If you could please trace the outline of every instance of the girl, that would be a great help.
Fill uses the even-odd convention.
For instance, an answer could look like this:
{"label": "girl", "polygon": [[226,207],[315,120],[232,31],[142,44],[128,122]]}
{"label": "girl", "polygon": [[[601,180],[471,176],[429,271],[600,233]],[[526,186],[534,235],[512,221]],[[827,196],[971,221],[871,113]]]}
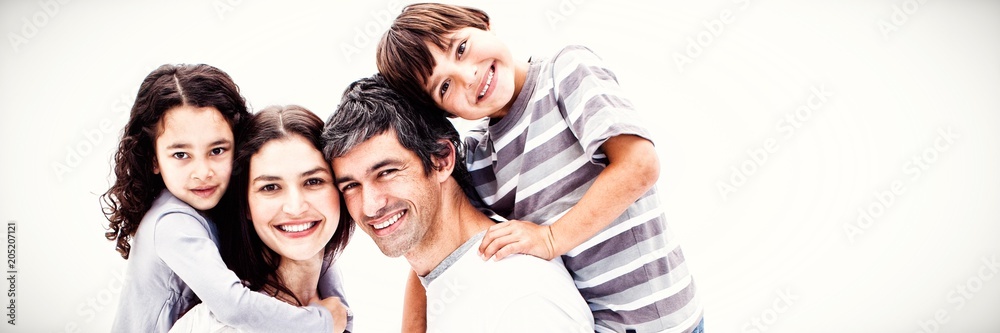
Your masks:
{"label": "girl", "polygon": [[216,225],[205,216],[219,203],[229,184],[235,142],[233,132],[249,115],[239,89],[226,73],[209,65],[164,65],[151,72],[142,82],[115,156],[115,183],[102,197],[110,229],[105,236],[116,241],[116,248],[125,260],[131,258],[112,332],[166,332],[181,314],[199,301],[205,303],[221,321],[235,327],[250,327],[267,331],[286,329],[305,331],[329,331],[333,324],[333,311],[344,311],[338,298],[331,297],[320,302],[323,306],[295,307],[247,289],[221,259],[218,248],[219,240]]}
{"label": "girl", "polygon": [[[239,264],[235,270],[249,287],[296,306],[302,306],[317,297],[317,284],[324,258],[332,258],[345,247],[354,228],[334,185],[329,163],[322,157],[320,138],[324,123],[320,118],[306,109],[292,105],[285,107],[269,107],[254,115],[251,119],[237,149],[232,191],[239,213],[235,215],[239,222],[238,251],[226,260]],[[171,332],[217,331],[226,327],[212,317],[204,306],[199,305],[182,317]]]}

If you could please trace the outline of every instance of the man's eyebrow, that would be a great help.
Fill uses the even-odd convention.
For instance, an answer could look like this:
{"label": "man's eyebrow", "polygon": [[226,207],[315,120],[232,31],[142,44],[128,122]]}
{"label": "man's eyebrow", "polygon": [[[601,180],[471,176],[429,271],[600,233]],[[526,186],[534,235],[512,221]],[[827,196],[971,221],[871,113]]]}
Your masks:
{"label": "man's eyebrow", "polygon": [[[391,159],[385,159],[374,164],[366,170],[365,169],[365,174],[369,174],[373,173],[382,168],[386,166],[398,162]],[[350,176],[336,176],[334,182],[338,184],[345,182],[352,181],[355,179]]]}

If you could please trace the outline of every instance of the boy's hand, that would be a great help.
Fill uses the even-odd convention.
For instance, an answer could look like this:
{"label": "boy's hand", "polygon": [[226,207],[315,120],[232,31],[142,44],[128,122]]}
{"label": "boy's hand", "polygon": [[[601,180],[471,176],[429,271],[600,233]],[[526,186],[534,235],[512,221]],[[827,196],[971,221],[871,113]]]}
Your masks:
{"label": "boy's hand", "polygon": [[350,309],[345,306],[338,297],[328,297],[322,300],[313,299],[313,302],[321,305],[328,309],[332,315],[334,324],[333,328],[333,332],[338,333],[345,331],[347,323],[347,319],[350,314]]}
{"label": "boy's hand", "polygon": [[516,220],[509,221],[493,225],[487,231],[479,248],[482,259],[487,260],[495,255],[495,260],[500,260],[512,254],[518,253],[532,255],[545,260],[551,260],[556,256],[552,231],[548,226],[541,226],[528,222]]}

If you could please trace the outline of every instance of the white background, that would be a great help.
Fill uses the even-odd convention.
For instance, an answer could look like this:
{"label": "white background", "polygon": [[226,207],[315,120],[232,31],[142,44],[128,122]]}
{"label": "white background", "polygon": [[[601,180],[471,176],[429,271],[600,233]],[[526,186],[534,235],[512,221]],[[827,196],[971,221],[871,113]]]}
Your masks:
{"label": "white background", "polygon": [[[994,266],[1000,251],[1000,4],[995,1],[729,1],[646,3],[563,1],[467,2],[486,11],[493,17],[493,28],[519,58],[548,56],[566,44],[584,44],[604,58],[653,130],[662,167],[659,185],[670,225],[679,236],[706,309],[706,327],[713,332],[921,332],[1000,332],[1000,280]],[[0,331],[99,332],[110,330],[125,262],[103,236],[105,223],[97,197],[110,186],[110,158],[141,79],[162,63],[208,63],[229,72],[256,111],[270,104],[301,104],[325,119],[335,108],[346,84],[373,73],[375,41],[401,6],[388,1],[311,3],[247,1],[4,1],[0,8],[0,115],[0,222],[17,221],[16,327],[0,323]],[[358,233],[341,259],[357,332],[397,332],[401,313],[401,290],[408,265],[402,258],[384,258],[365,233]],[[812,89],[828,94],[818,100]],[[723,183],[736,192],[723,194]]]}

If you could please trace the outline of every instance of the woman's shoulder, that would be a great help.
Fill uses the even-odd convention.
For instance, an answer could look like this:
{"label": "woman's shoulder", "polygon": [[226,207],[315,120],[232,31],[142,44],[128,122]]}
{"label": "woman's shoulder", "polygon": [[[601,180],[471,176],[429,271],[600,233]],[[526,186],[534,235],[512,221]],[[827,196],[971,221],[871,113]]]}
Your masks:
{"label": "woman's shoulder", "polygon": [[240,331],[232,327],[226,325],[222,323],[209,311],[208,307],[203,304],[198,304],[177,320],[169,331],[171,333],[190,332],[236,333]]}

